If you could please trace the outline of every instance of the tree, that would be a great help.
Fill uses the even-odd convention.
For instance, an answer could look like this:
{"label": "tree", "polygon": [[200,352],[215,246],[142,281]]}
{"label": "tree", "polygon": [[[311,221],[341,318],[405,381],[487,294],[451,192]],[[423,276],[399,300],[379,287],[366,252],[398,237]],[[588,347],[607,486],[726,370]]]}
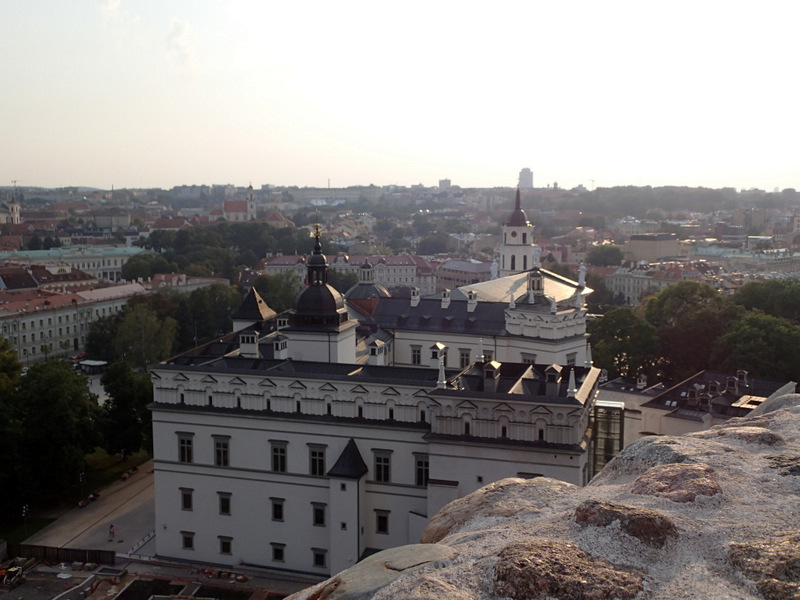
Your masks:
{"label": "tree", "polygon": [[788,380],[800,381],[800,327],[783,318],[753,312],[745,315],[730,326],[729,331],[718,338],[713,349],[713,359],[720,368],[732,371],[742,368],[760,377]]}
{"label": "tree", "polygon": [[112,362],[118,359],[116,344],[117,332],[121,320],[119,315],[113,315],[111,316],[101,317],[89,325],[86,343],[86,350],[88,355],[95,360],[103,360],[108,362]]}
{"label": "tree", "polygon": [[285,271],[274,276],[266,275],[262,275],[257,278],[253,285],[258,293],[261,295],[269,307],[279,313],[292,308],[294,299],[302,286],[301,282],[293,272],[289,271]]}
{"label": "tree", "polygon": [[28,250],[42,250],[42,241],[38,234],[34,234],[31,238],[28,243]]}
{"label": "tree", "polygon": [[659,341],[659,372],[667,381],[677,381],[701,370],[717,366],[711,361],[711,351],[717,339],[725,333],[734,321],[738,319],[742,312],[741,308],[728,301],[709,285],[700,282],[682,281],[668,287],[648,299],[645,306],[645,319],[656,328]]}
{"label": "tree", "polygon": [[177,334],[177,324],[174,318],[170,317],[159,318],[155,311],[144,303],[127,306],[118,328],[115,343],[116,355],[126,360],[135,366],[143,368],[150,364],[155,363],[171,355]]}
{"label": "tree", "polygon": [[147,407],[152,400],[152,385],[149,374],[136,375],[128,362],[118,362],[109,366],[101,378],[101,382],[109,398],[103,406],[104,420],[103,425],[104,447],[111,454],[129,455],[143,448],[152,449],[151,414]]}
{"label": "tree", "polygon": [[149,279],[152,275],[152,269],[155,256],[151,254],[142,253],[130,257],[126,263],[121,267],[121,277],[127,281],[135,281],[140,278],[143,279]]}
{"label": "tree", "polygon": [[[48,361],[31,366],[26,376],[22,378],[14,396],[15,409],[22,431],[20,438],[24,451],[18,457],[21,476],[18,480],[24,483],[20,499],[61,499],[78,484],[80,473],[85,471],[85,455],[93,451],[100,442],[99,427],[100,410],[97,404],[97,398],[89,391],[88,382],[85,376],[72,370],[66,361]],[[4,455],[4,462],[10,458]]]}
{"label": "tree", "polygon": [[796,323],[800,323],[800,280],[793,278],[773,279],[762,282],[750,282],[741,287],[733,297],[733,302],[749,310],[757,309],[766,314],[791,320]]}
{"label": "tree", "polygon": [[191,308],[193,322],[196,327],[197,336],[201,341],[229,333],[232,329],[231,315],[238,307],[242,300],[238,291],[235,287],[223,284],[216,284],[211,286],[200,288],[190,293],[189,304]]}
{"label": "tree", "polygon": [[608,371],[610,377],[620,376],[631,378],[643,373],[653,379],[657,374],[656,363],[659,344],[656,329],[628,308],[618,308],[610,311],[602,317],[588,322],[587,327],[590,337],[593,364]]}
{"label": "tree", "polygon": [[595,266],[614,266],[622,263],[624,257],[621,247],[610,245],[593,246],[588,252],[586,256],[586,260],[587,264]]}
{"label": "tree", "polygon": [[7,397],[12,391],[17,384],[22,370],[22,365],[18,359],[9,341],[0,337],[0,397]]}
{"label": "tree", "polygon": [[329,284],[342,294],[346,293],[351,288],[358,283],[358,275],[354,272],[346,272],[333,269],[328,269],[328,280]]}
{"label": "tree", "polygon": [[445,233],[440,232],[429,235],[421,240],[420,241],[417,248],[417,252],[422,255],[432,255],[447,252],[451,242],[455,242]]}
{"label": "tree", "polygon": [[706,283],[691,281],[681,281],[666,288],[656,295],[649,298],[645,307],[645,317],[652,325],[659,327],[666,325],[676,325],[686,314],[696,310],[703,306],[720,302],[722,298],[717,291]]}

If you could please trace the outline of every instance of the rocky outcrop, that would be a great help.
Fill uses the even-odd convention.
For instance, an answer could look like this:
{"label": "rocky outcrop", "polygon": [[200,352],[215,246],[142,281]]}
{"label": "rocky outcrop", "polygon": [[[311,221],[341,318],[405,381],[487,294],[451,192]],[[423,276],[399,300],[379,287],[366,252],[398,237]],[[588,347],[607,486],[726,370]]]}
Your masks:
{"label": "rocky outcrop", "polygon": [[800,395],[765,403],[752,418],[732,419],[726,425],[682,437],[645,437],[625,449],[587,487],[577,487],[544,478],[530,480],[510,479],[497,482],[450,504],[432,519],[422,538],[433,543],[409,546],[379,553],[323,583],[293,596],[293,600],[370,598],[375,600],[452,598],[456,600],[499,599],[627,599],[646,600],[696,598],[759,600],[800,599]]}

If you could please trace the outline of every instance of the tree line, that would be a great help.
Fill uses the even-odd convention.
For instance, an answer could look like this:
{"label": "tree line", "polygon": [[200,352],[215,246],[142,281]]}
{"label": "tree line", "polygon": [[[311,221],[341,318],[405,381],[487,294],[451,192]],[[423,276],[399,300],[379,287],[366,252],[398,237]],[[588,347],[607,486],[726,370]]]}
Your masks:
{"label": "tree line", "polygon": [[702,370],[733,372],[742,368],[759,377],[800,382],[800,279],[777,279],[744,284],[733,296],[724,296],[706,283],[686,281],[679,282],[646,299],[635,308],[616,308],[589,322],[588,327],[594,365],[608,370],[609,377],[647,375],[649,380],[676,383]]}
{"label": "tree line", "polygon": [[0,521],[18,519],[22,505],[33,507],[64,503],[90,491],[81,489],[87,469],[86,456],[102,447],[110,454],[128,455],[141,450],[152,451],[151,418],[147,405],[152,401],[152,385],[148,373],[136,373],[128,363],[118,362],[108,367],[101,380],[109,400],[100,406],[97,396],[90,391],[88,380],[83,374],[74,370],[68,361],[50,360],[32,365],[23,376],[22,365],[8,342],[0,338],[0,408],[3,418],[0,422],[0,485]]}

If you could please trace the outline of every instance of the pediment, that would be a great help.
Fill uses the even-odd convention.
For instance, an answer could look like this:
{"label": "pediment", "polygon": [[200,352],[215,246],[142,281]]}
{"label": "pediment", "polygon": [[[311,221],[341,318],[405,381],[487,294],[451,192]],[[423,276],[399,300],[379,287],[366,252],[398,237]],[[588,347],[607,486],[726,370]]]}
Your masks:
{"label": "pediment", "polygon": [[336,387],[329,383],[325,383],[318,389],[321,391],[329,391],[336,392],[338,391]]}
{"label": "pediment", "polygon": [[427,398],[428,396],[426,391],[421,389],[420,389],[411,396],[414,397],[422,397]]}
{"label": "pediment", "polygon": [[456,407],[458,409],[477,409],[477,406],[471,402],[467,400],[460,402]]}
{"label": "pediment", "polygon": [[301,382],[297,380],[293,382],[288,386],[291,389],[303,389],[303,390],[307,389],[307,386]]}
{"label": "pediment", "polygon": [[234,385],[246,385],[246,382],[239,377],[235,377],[229,381],[229,384]]}
{"label": "pediment", "polygon": [[259,384],[259,386],[264,387],[276,387],[275,383],[270,379],[268,378],[264,378]]}
{"label": "pediment", "polygon": [[203,377],[201,381],[204,383],[218,383],[217,379],[210,375],[207,375]]}
{"label": "pediment", "polygon": [[363,387],[364,386],[358,385],[353,387],[350,391],[350,393],[368,394],[368,390]]}
{"label": "pediment", "polygon": [[513,413],[514,411],[509,405],[505,403],[501,403],[501,404],[496,405],[493,410],[496,412],[506,412]]}
{"label": "pediment", "polygon": [[380,392],[384,395],[388,395],[399,396],[400,394],[398,391],[391,387],[389,387]]}

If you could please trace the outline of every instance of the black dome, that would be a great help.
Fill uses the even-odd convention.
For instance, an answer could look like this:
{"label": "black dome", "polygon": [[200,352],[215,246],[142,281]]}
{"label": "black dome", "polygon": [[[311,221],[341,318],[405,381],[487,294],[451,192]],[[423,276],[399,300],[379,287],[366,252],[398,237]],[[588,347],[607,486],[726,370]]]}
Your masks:
{"label": "black dome", "polygon": [[308,327],[335,326],[345,322],[348,318],[343,296],[334,288],[327,283],[327,270],[328,266],[326,258],[321,251],[320,233],[318,226],[315,233],[316,240],[313,252],[307,262],[307,279],[306,286],[296,295],[290,317],[291,326]]}
{"label": "black dome", "polygon": [[511,214],[507,223],[508,226],[519,227],[523,227],[530,226],[525,212],[521,209],[520,198],[520,191],[518,187],[516,194],[516,198],[514,211]]}

